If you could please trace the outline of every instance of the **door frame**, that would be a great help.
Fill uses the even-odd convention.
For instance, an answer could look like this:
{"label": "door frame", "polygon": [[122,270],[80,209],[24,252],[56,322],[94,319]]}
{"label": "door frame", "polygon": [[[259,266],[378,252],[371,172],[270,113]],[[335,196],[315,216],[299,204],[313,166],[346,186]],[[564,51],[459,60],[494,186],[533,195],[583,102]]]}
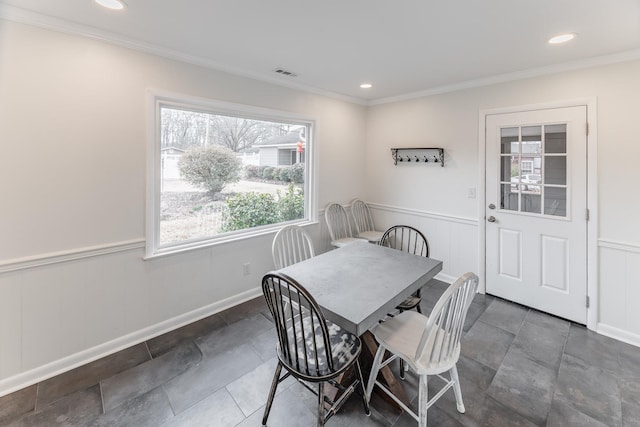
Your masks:
{"label": "door frame", "polygon": [[587,328],[595,331],[597,326],[598,300],[598,254],[597,249],[598,229],[597,140],[597,99],[593,97],[583,98],[545,103],[480,110],[478,126],[479,143],[478,152],[479,157],[478,180],[478,231],[479,275],[480,279],[479,292],[486,293],[486,221],[485,217],[486,193],[486,119],[488,115],[501,114],[567,107],[586,106],[588,127],[587,142],[587,208],[589,212],[589,220],[587,224],[587,293],[589,300],[589,306],[587,310]]}

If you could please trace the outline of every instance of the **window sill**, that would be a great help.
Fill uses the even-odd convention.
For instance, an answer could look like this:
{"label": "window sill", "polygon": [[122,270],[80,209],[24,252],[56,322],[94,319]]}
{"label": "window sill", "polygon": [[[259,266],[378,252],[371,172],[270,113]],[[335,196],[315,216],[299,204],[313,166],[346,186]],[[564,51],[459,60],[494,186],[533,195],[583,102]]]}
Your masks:
{"label": "window sill", "polygon": [[286,225],[292,224],[296,224],[302,227],[312,226],[319,224],[317,220],[303,220],[277,224],[279,225],[269,226],[251,231],[234,233],[218,237],[186,242],[181,244],[176,244],[169,247],[155,249],[151,248],[147,248],[150,252],[143,257],[144,261],[153,260],[169,256],[181,254],[192,251],[210,248],[215,246],[238,242],[256,237],[263,236],[269,234],[274,234]]}

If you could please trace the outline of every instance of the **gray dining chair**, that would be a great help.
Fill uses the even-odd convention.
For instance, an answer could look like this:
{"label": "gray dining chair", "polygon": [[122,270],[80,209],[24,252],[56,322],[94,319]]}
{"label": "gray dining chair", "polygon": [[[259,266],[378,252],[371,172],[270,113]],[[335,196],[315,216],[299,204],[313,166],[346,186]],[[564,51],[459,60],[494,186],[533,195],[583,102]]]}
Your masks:
{"label": "gray dining chair", "polygon": [[[465,412],[456,365],[460,354],[460,344],[467,311],[477,291],[479,277],[472,273],[465,273],[443,293],[429,317],[423,315],[415,311],[406,311],[377,325],[371,330],[379,345],[373,363],[367,386],[367,399],[370,399],[373,388],[377,386],[418,422],[420,427],[427,427],[427,410],[451,387],[454,391],[457,411],[461,413]],[[399,399],[382,383],[377,380],[379,370],[397,358],[403,360],[419,375],[418,408],[417,414]],[[436,376],[445,383],[443,388],[429,401],[427,376]],[[383,357],[387,351],[392,355],[383,361]],[[441,375],[448,371],[449,379]]]}
{"label": "gray dining chair", "polygon": [[292,224],[281,228],[276,234],[272,243],[272,256],[276,269],[280,269],[305,260],[314,256],[314,250],[312,241],[309,235],[298,225]]}
{"label": "gray dining chair", "polygon": [[385,231],[379,231],[375,229],[374,223],[368,205],[360,199],[354,199],[351,203],[351,213],[356,229],[356,237],[367,239],[370,243],[378,243],[381,239]]}
{"label": "gray dining chair", "polygon": [[365,239],[354,237],[352,230],[346,211],[342,205],[337,203],[330,203],[325,210],[325,219],[329,233],[332,247],[341,247],[359,241],[368,241]]}
{"label": "gray dining chair", "polygon": [[[365,395],[364,383],[359,362],[362,345],[358,337],[330,321],[326,320],[319,306],[311,294],[295,280],[283,274],[269,273],[263,277],[262,284],[263,293],[274,321],[278,339],[277,352],[278,361],[262,420],[262,426],[266,425],[277,388],[279,383],[292,376],[317,395],[318,399],[317,414],[317,426],[323,426],[328,419],[336,413],[353,392],[357,390],[361,392],[366,415],[370,414],[368,400]],[[326,396],[324,386],[327,382],[340,390],[335,401]],[[314,389],[306,383],[317,384],[318,388]],[[346,379],[352,379],[351,385],[345,385]],[[288,300],[295,301],[297,304],[288,304]],[[283,367],[286,373],[281,376]],[[325,404],[330,406],[325,411]]]}

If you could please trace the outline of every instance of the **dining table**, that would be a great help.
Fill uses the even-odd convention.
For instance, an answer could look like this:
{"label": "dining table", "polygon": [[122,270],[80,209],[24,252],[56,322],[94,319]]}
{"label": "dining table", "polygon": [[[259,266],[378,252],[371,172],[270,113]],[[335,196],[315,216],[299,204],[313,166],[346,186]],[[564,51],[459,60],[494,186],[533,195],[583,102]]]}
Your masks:
{"label": "dining table", "polygon": [[[429,282],[442,268],[442,261],[413,254],[363,241],[350,244],[327,252],[281,269],[276,272],[285,274],[299,282],[314,298],[322,310],[326,318],[352,333],[360,337],[371,359],[378,347],[373,334],[367,332],[394,311],[396,306]],[[408,403],[404,389],[387,365],[381,372],[385,380],[396,396]]]}

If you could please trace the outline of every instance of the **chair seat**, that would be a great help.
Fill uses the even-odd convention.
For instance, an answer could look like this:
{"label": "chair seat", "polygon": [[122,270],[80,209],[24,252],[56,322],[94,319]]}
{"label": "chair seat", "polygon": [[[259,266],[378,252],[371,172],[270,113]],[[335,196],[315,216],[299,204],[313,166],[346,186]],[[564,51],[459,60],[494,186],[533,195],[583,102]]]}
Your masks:
{"label": "chair seat", "polygon": [[345,237],[347,238],[338,239],[331,241],[331,245],[335,246],[336,247],[341,247],[357,242],[368,241],[368,240],[361,238],[349,237]]}
{"label": "chair seat", "polygon": [[360,353],[361,342],[357,336],[345,330],[338,325],[326,320],[333,359],[333,370],[329,369],[323,345],[322,333],[319,323],[311,324],[311,317],[304,316],[303,326],[307,332],[314,328],[315,340],[317,344],[318,362],[317,367],[313,338],[309,338],[306,343],[303,341],[302,332],[299,328],[291,328],[287,329],[288,342],[293,349],[295,345],[298,351],[292,350],[291,354],[297,354],[298,360],[288,360],[283,356],[278,346],[278,356],[283,364],[295,371],[299,371],[298,366],[304,366],[307,362],[310,369],[302,374],[312,377],[319,377],[334,376],[340,371],[351,365]]}
{"label": "chair seat", "polygon": [[378,243],[381,239],[384,233],[383,231],[378,231],[373,230],[369,231],[364,231],[358,234],[358,237],[361,238],[365,239],[372,243]]}
{"label": "chair seat", "polygon": [[396,307],[398,309],[402,311],[412,310],[417,307],[420,303],[422,298],[417,296],[413,295],[406,299]]}
{"label": "chair seat", "polygon": [[397,355],[407,362],[418,375],[430,375],[439,374],[447,371],[453,367],[458,359],[460,349],[458,345],[453,355],[449,358],[436,364],[428,361],[431,348],[438,348],[442,343],[442,335],[438,343],[427,343],[426,348],[422,355],[421,359],[416,359],[416,352],[420,343],[428,321],[428,317],[415,311],[405,311],[394,317],[390,318],[376,326],[372,331],[379,344],[391,352]]}

